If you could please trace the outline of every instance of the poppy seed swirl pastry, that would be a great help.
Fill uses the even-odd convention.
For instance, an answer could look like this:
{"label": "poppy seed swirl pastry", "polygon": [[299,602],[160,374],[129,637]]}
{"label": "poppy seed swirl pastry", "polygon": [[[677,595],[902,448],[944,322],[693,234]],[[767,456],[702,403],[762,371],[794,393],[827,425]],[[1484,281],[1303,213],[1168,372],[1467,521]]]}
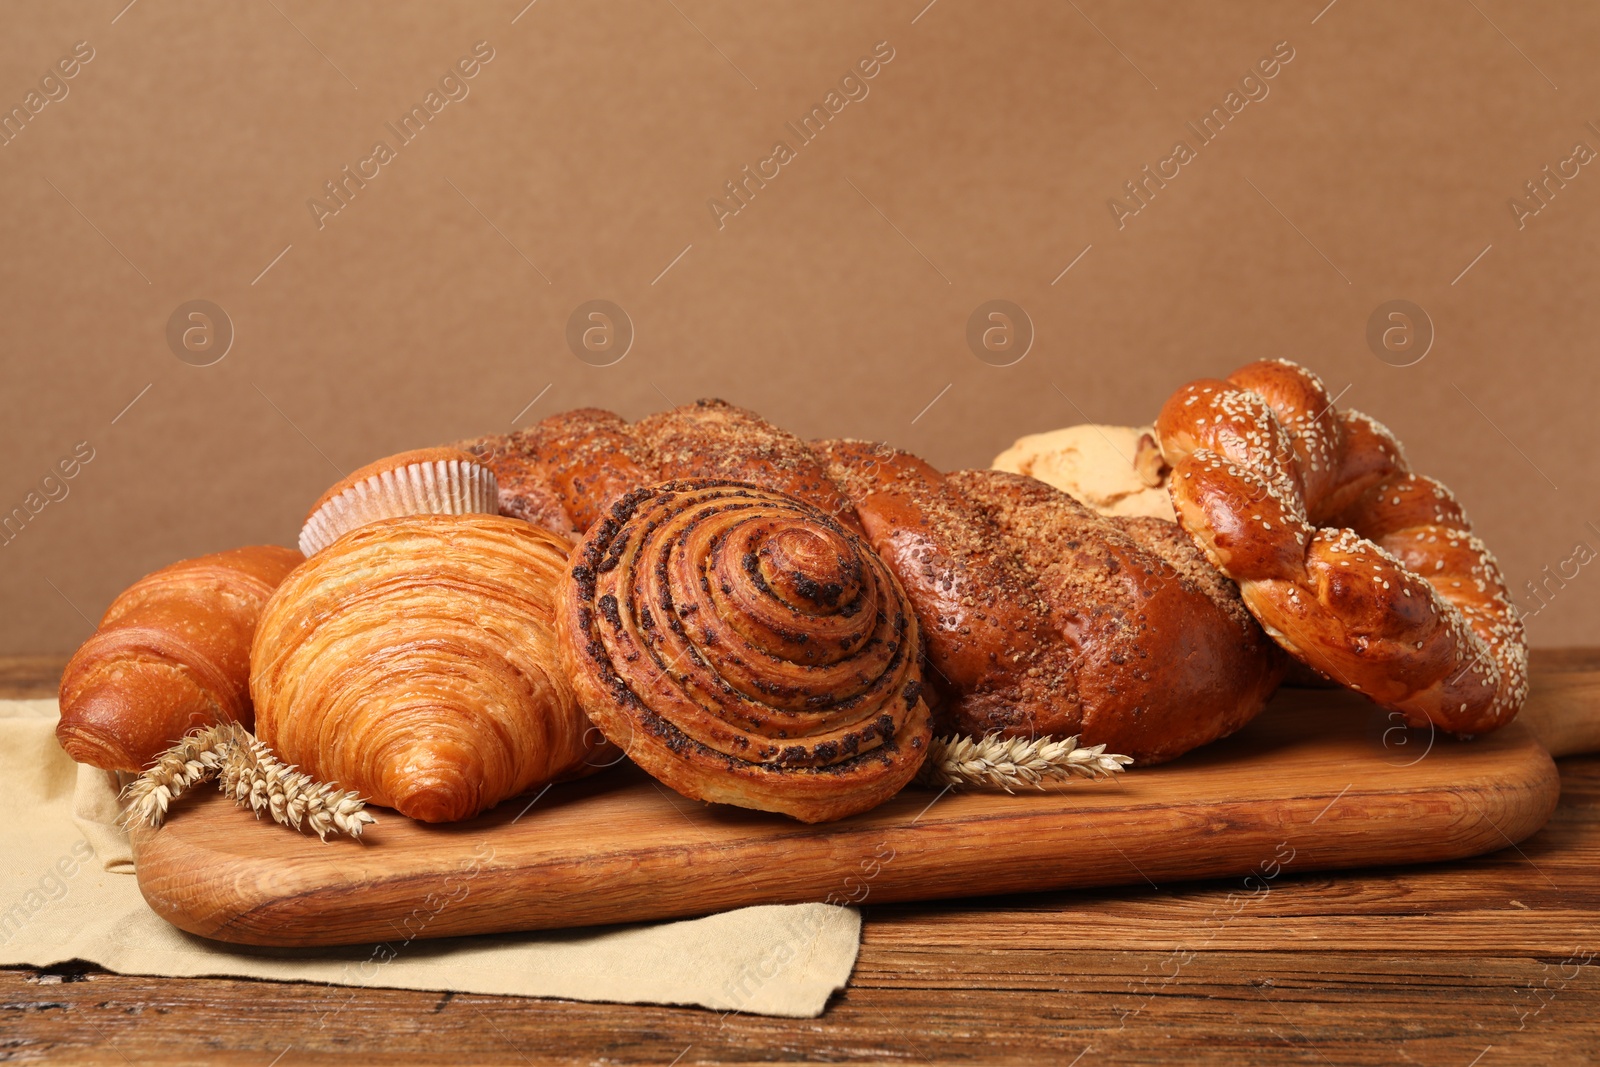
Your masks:
{"label": "poppy seed swirl pastry", "polygon": [[589,531],[573,553],[557,628],[583,709],[610,741],[661,782],[692,798],[787,814],[806,823],[833,820],[872,808],[911,780],[930,748],[930,713],[922,697],[918,621],[893,573],[860,538],[831,516],[799,499],[736,482],[708,479],[665,483],[628,492]]}
{"label": "poppy seed swirl pastry", "polygon": [[382,519],[345,534],[294,571],[266,604],[250,654],[257,735],[290,763],[422,822],[463,820],[540,784],[585,773],[609,762],[596,753],[604,742],[583,716],[558,654],[554,619],[566,564],[567,543],[518,519],[483,515],[430,515]]}

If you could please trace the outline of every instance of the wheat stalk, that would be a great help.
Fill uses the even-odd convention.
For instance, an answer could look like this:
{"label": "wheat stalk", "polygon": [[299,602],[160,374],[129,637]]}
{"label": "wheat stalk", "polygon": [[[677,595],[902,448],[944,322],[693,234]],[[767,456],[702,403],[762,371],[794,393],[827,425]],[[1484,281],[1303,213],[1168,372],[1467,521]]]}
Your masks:
{"label": "wheat stalk", "polygon": [[123,797],[127,804],[122,817],[125,824],[160,825],[171,803],[193,786],[217,773],[227,749],[232,743],[232,724],[221,724],[189,733],[164,752],[157,761],[124,789]]}
{"label": "wheat stalk", "polygon": [[319,782],[278,759],[265,744],[234,722],[193,731],[170,748],[122,792],[127,806],[122,819],[128,825],[161,826],[171,803],[199,782],[215,776],[221,789],[238,807],[250,807],[259,818],[265,813],[278,823],[300,829],[306,825],[324,841],[331,832],[359,837],[366,825],[376,822],[357,793]]}
{"label": "wheat stalk", "polygon": [[951,736],[934,738],[928,755],[916,778],[923,786],[998,788],[1012,793],[1018,787],[1043,789],[1046,782],[1081,778],[1096,779],[1114,776],[1134,761],[1128,756],[1105,753],[1105,745],[1079,746],[1077,736],[1066,738],[1005,738],[994,732],[983,737]]}
{"label": "wheat stalk", "polygon": [[376,818],[364,810],[364,803],[357,793],[316,781],[307,774],[279,760],[263,742],[244,734],[244,739],[230,749],[221,768],[219,786],[240,808],[248,805],[259,819],[266,812],[276,822],[299,829],[305,824],[324,841],[330,833],[342,833],[358,838],[366,825],[374,823]]}

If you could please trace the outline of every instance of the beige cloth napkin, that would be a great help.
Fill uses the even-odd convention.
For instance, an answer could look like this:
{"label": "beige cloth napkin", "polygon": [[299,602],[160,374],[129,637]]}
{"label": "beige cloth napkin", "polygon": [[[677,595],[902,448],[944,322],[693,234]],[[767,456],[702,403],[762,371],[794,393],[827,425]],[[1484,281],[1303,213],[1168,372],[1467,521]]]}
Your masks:
{"label": "beige cloth napkin", "polygon": [[[0,896],[0,964],[43,966],[79,958],[125,974],[180,976],[237,976],[313,983],[699,1006],[719,1011],[798,1017],[819,1016],[831,994],[846,984],[859,948],[860,916],[856,910],[821,904],[750,907],[694,920],[544,933],[415,941],[393,953],[384,947],[274,950],[222,944],[184,933],[153,914],[138,891],[127,837],[113,824],[117,813],[114,775],[73,764],[53,739],[58,706],[52,701],[0,701]],[[325,1023],[350,997],[329,989]],[[294,831],[268,824],[246,829],[266,833]]]}

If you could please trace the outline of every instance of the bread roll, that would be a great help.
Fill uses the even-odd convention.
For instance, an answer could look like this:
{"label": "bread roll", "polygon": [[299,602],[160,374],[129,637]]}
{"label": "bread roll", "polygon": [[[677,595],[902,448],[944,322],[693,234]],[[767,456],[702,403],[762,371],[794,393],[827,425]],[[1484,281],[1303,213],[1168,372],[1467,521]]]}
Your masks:
{"label": "bread roll", "polygon": [[74,760],[110,770],[139,771],[189,730],[224,722],[253,723],[249,686],[249,650],[258,619],[272,591],[303,558],[298,551],[277,546],[250,546],[183,561],[144,577],[112,601],[95,634],[71,658],[61,678],[58,740]]}

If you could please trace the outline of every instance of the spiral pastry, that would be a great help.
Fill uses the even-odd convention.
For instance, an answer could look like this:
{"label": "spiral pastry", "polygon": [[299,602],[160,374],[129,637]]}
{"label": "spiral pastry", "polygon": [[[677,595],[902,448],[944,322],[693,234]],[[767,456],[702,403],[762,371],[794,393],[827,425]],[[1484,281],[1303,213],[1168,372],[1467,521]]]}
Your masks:
{"label": "spiral pastry", "polygon": [[804,822],[828,821],[869,809],[911,780],[929,750],[930,713],[922,698],[918,623],[895,576],[862,540],[820,509],[789,496],[726,480],[691,480],[646,487],[624,495],[576,548],[557,626],[582,707],[603,733],[646,771],[687,797],[788,814]]}
{"label": "spiral pastry", "polygon": [[336,782],[421,822],[462,820],[542,783],[611,763],[595,752],[604,742],[584,718],[555,646],[555,615],[569,547],[560,538],[517,519],[484,515],[432,515],[381,520],[344,535],[293,572],[266,604],[251,650],[251,685],[258,736],[286,759],[321,781]]}

